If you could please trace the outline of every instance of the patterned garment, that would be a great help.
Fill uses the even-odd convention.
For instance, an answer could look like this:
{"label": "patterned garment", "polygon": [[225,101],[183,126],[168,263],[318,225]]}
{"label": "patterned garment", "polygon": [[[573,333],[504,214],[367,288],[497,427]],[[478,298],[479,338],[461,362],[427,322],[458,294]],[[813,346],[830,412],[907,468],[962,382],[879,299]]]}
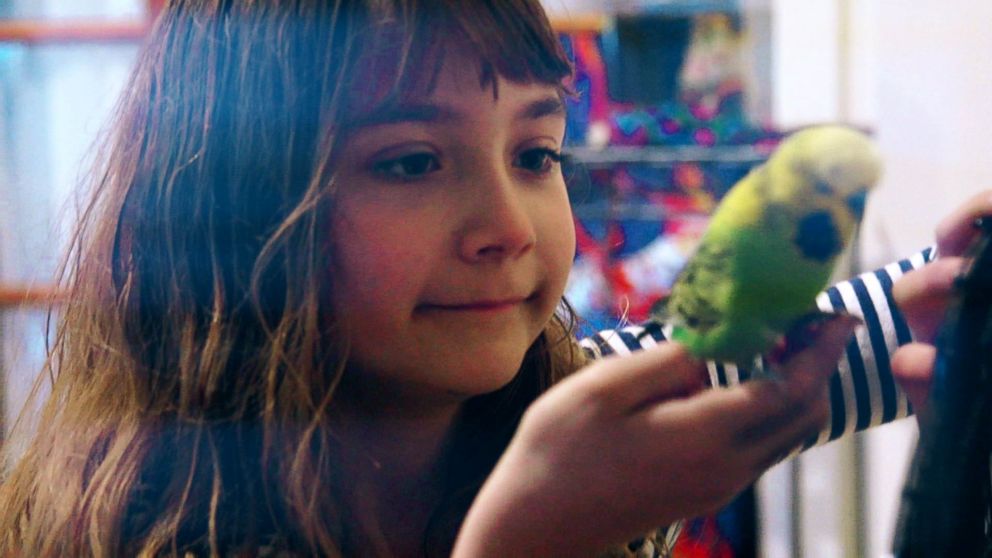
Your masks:
{"label": "patterned garment", "polygon": [[[904,319],[895,307],[891,292],[893,283],[906,272],[926,265],[936,257],[935,249],[928,248],[911,257],[830,287],[816,298],[819,309],[826,312],[844,312],[860,317],[865,323],[857,329],[842,358],[830,383],[830,417],[819,433],[811,438],[793,454],[851,433],[909,416],[911,409],[907,398],[897,385],[891,373],[890,357],[898,347],[912,341],[912,336]],[[602,331],[582,340],[580,344],[593,359],[615,354],[623,355],[664,342],[671,332],[671,326],[654,320],[641,325]],[[683,524],[678,522],[631,544],[628,556],[662,558],[671,556]],[[708,362],[710,386],[716,389],[737,385],[747,379],[746,374],[734,365]],[[754,365],[760,369],[768,365],[763,359],[758,359]]]}

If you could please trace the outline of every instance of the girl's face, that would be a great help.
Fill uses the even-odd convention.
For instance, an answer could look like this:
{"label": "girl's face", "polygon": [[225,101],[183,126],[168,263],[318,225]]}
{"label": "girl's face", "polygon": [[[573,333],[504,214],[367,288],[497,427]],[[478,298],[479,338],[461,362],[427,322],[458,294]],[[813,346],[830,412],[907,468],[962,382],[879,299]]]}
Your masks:
{"label": "girl's face", "polygon": [[336,215],[332,223],[337,255],[335,310],[347,327],[352,341],[348,372],[374,384],[376,393],[430,404],[459,402],[470,396],[493,391],[513,379],[527,350],[550,319],[562,295],[574,253],[574,232],[571,212],[558,159],[565,127],[563,106],[555,87],[537,84],[518,84],[499,79],[496,99],[491,86],[480,86],[478,66],[449,52],[436,88],[427,96],[359,116],[361,124],[345,143],[339,165]]}

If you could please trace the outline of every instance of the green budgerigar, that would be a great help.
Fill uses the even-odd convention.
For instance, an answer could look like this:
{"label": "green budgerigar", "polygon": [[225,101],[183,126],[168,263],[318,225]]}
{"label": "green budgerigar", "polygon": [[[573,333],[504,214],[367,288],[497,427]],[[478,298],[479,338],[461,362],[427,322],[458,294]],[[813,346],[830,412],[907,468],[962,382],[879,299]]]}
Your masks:
{"label": "green budgerigar", "polygon": [[867,193],[879,179],[881,164],[876,148],[864,134],[844,126],[826,125],[804,129],[785,138],[768,160],[733,186],[718,206],[697,249],[676,280],[669,297],[660,305],[663,318],[674,325],[672,336],[697,357],[746,365],[771,349],[779,338],[800,320],[815,313],[815,296],[826,286],[838,258],[854,234],[864,210]]}

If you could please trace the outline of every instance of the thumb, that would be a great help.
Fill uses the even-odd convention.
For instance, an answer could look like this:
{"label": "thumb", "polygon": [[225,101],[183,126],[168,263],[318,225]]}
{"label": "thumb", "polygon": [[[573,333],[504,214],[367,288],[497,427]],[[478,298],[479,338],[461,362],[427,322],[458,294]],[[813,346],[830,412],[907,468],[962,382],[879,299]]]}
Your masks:
{"label": "thumb", "polygon": [[953,296],[955,281],[965,269],[966,259],[959,257],[947,257],[935,261],[928,265],[910,272],[898,279],[892,287],[892,296],[915,336],[920,340],[929,341],[933,339],[943,319],[950,300]]}
{"label": "thumb", "polygon": [[973,240],[980,232],[974,225],[976,219],[992,214],[992,191],[987,190],[975,195],[942,220],[938,225],[936,232],[939,257],[962,255]]}

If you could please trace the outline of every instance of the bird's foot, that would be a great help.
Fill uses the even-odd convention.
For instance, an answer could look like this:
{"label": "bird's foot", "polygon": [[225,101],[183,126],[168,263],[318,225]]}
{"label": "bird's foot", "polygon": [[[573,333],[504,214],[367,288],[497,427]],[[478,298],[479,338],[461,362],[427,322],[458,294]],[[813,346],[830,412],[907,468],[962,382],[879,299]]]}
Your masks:
{"label": "bird's foot", "polygon": [[812,346],[816,341],[823,326],[842,312],[833,312],[813,311],[799,317],[788,331],[775,344],[767,356],[770,363],[775,364],[780,364],[788,360],[796,354]]}

